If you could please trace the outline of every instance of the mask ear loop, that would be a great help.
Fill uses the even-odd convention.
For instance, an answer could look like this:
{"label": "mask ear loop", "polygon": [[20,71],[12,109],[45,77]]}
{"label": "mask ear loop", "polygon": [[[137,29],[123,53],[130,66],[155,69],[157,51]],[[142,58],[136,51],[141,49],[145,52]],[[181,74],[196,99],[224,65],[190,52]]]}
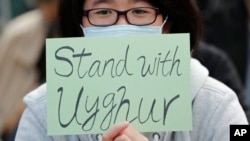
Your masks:
{"label": "mask ear loop", "polygon": [[168,17],[167,15],[161,26],[161,27],[162,32],[161,30],[162,34],[163,32],[163,28],[168,19]]}
{"label": "mask ear loop", "polygon": [[84,29],[83,31],[84,27],[81,25],[83,24],[79,24],[83,33],[83,38],[84,36]]}
{"label": "mask ear loop", "polygon": [[167,15],[161,26],[163,29],[163,27],[167,21],[168,20],[168,16]]}
{"label": "mask ear loop", "polygon": [[83,28],[82,24],[79,24],[81,28],[82,30]]}

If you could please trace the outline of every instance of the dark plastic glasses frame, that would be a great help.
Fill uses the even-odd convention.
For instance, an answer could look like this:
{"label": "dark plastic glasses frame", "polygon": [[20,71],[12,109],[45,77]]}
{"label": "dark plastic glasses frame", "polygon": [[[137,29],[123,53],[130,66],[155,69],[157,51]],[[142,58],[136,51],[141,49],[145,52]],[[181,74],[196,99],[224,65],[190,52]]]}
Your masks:
{"label": "dark plastic glasses frame", "polygon": [[[97,8],[93,9],[85,10],[82,11],[81,16],[86,16],[90,24],[96,26],[102,27],[103,26],[109,26],[114,25],[116,24],[118,20],[120,15],[124,15],[126,19],[127,22],[132,25],[141,26],[149,25],[155,22],[158,15],[159,13],[160,15],[160,10],[158,8],[148,7],[134,7],[136,8],[127,9],[129,10],[121,11],[117,10],[108,8]],[[127,13],[132,10],[134,9],[138,9],[139,8],[147,8],[151,9],[155,11],[155,17],[153,21],[149,23],[143,24],[134,24],[129,21],[127,17]],[[94,10],[98,10],[99,9],[106,9],[114,11],[117,13],[117,17],[115,21],[113,22],[115,23],[103,25],[97,25],[92,23],[89,19],[89,13]]]}

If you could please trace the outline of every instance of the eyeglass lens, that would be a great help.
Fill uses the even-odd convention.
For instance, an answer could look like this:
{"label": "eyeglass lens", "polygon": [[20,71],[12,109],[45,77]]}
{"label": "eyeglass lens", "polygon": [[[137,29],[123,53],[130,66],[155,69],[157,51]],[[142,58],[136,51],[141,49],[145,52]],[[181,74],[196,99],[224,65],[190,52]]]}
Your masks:
{"label": "eyeglass lens", "polygon": [[123,12],[114,10],[112,9],[101,8],[99,9],[93,9],[88,12],[88,16],[87,16],[90,23],[94,25],[101,25],[99,26],[106,25],[112,25],[116,23],[119,17],[119,15],[125,15],[128,22],[128,23],[136,25],[144,25],[153,23],[155,21],[157,14],[157,13],[156,9],[147,7],[140,7],[138,8],[134,8]]}

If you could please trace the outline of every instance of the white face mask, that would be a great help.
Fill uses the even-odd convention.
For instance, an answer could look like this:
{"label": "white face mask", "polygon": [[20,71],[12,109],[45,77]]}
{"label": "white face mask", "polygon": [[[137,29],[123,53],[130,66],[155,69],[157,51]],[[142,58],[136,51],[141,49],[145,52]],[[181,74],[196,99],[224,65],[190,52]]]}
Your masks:
{"label": "white face mask", "polygon": [[83,31],[83,33],[85,37],[108,36],[115,36],[132,35],[149,34],[162,34],[162,28],[166,22],[167,20],[167,18],[166,18],[161,26],[144,26],[126,25],[117,25],[102,27],[89,27],[85,28],[80,25]]}

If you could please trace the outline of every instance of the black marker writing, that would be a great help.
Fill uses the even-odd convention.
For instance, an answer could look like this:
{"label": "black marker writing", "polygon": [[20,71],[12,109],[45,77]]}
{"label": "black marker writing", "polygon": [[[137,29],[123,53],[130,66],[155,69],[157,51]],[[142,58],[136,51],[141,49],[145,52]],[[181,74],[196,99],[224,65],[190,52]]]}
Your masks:
{"label": "black marker writing", "polygon": [[[143,104],[149,104],[144,102],[144,97],[139,98],[139,101],[133,100],[133,104],[137,105],[139,107],[131,107],[131,103],[130,99],[125,98],[126,96],[126,86],[122,86],[117,89],[116,93],[109,93],[105,95],[102,100],[98,95],[95,100],[91,102],[89,99],[90,96],[84,96],[84,87],[81,87],[78,94],[75,104],[75,107],[71,117],[67,120],[62,121],[61,117],[64,114],[60,114],[64,111],[62,108],[63,95],[64,91],[63,87],[59,87],[58,92],[60,96],[58,107],[58,118],[60,126],[64,128],[71,126],[72,122],[76,122],[80,126],[83,131],[89,131],[93,129],[93,127],[97,127],[99,125],[96,125],[97,121],[100,121],[99,128],[103,131],[107,130],[109,127],[117,122],[117,116],[120,120],[133,122],[137,122],[141,124],[144,124],[149,121],[155,122],[156,123],[161,121],[164,126],[166,124],[166,120],[168,111],[171,106],[174,102],[176,100],[181,96],[179,95],[175,96],[168,101],[164,97],[163,101],[154,99],[152,101],[149,109],[145,109],[145,105],[144,107]],[[154,111],[159,109],[159,105],[163,105],[163,115],[156,114]],[[106,114],[100,116],[100,110],[104,110]],[[119,97],[121,101],[115,101],[115,97]],[[145,111],[148,111],[148,114],[145,115]],[[133,111],[138,111],[134,113],[131,108],[133,108]],[[158,107],[154,106],[158,103]],[[120,116],[122,112],[123,117]],[[82,108],[81,104],[85,107]]]}
{"label": "black marker writing", "polygon": [[162,53],[159,53],[157,58],[156,56],[154,60],[155,61],[151,64],[150,65],[149,61],[146,56],[141,56],[136,60],[140,60],[142,61],[141,74],[142,77],[146,77],[148,75],[160,76],[159,75],[166,77],[167,76],[172,76],[172,75],[174,68],[176,69],[176,73],[174,73],[178,76],[181,76],[181,74],[179,71],[179,67],[181,62],[180,59],[176,58],[176,57],[178,50],[178,46],[177,46],[174,54],[171,60],[169,56],[171,53],[170,49],[168,52],[167,51],[164,58],[162,58]]}
{"label": "black marker writing", "polygon": [[[66,66],[70,68],[70,72],[65,72],[61,71],[60,73],[60,68],[54,68],[55,74],[62,77],[69,77],[74,73],[76,73],[80,79],[84,78],[85,77],[102,77],[105,75],[109,74],[112,78],[117,77],[121,77],[122,75],[126,75],[130,76],[134,74],[128,70],[128,63],[129,45],[128,45],[125,53],[124,58],[117,59],[113,58],[112,57],[106,60],[100,60],[91,58],[93,54],[90,52],[86,53],[86,49],[84,48],[83,48],[81,53],[75,53],[75,51],[72,47],[68,46],[64,46],[57,49],[55,53],[55,59],[61,61],[65,62],[65,68],[67,67]],[[65,53],[66,51],[68,54],[72,53],[71,57],[67,57],[59,54],[61,53]],[[77,69],[75,68],[74,64],[74,60],[78,62]],[[91,62],[89,66],[88,66],[86,62]]]}

